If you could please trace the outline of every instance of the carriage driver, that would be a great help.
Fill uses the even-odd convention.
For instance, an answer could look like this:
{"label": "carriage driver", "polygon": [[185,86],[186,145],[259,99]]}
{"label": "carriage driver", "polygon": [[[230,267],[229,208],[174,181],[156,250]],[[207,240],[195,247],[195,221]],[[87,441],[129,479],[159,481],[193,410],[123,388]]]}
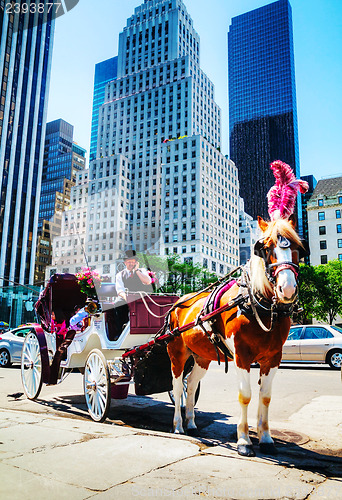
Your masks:
{"label": "carriage driver", "polygon": [[[135,250],[126,250],[124,259],[125,269],[117,273],[116,278],[116,289],[118,296],[127,301],[126,289],[130,292],[142,291],[143,290],[153,292],[152,287],[148,287],[148,285],[151,285],[152,280],[147,270],[139,267],[139,262],[137,261],[136,254]],[[151,290],[147,290],[147,288],[151,288]]]}
{"label": "carriage driver", "polygon": [[124,324],[128,322],[128,316],[129,310],[127,302],[127,292],[135,292],[140,291],[153,292],[152,281],[151,277],[146,269],[139,267],[139,263],[137,260],[135,250],[126,250],[124,258],[125,269],[117,273],[116,278],[116,289],[118,297],[115,302],[115,307],[116,323],[119,334],[120,335],[123,329]]}

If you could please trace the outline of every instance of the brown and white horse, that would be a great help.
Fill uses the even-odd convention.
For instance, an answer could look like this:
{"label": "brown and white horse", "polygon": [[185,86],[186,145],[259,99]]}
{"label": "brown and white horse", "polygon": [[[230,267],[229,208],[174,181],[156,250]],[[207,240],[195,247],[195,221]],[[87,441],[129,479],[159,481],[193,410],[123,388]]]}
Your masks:
{"label": "brown and white horse", "polygon": [[[257,428],[261,453],[275,454],[276,450],[269,431],[268,418],[268,410],[271,399],[272,382],[282,357],[282,347],[289,333],[290,319],[288,314],[279,314],[270,331],[264,331],[271,327],[270,311],[260,317],[266,328],[261,327],[253,314],[246,313],[237,306],[215,317],[215,330],[220,333],[229,349],[233,353],[239,385],[238,396],[241,407],[241,417],[237,427],[238,445],[238,454],[254,457],[255,453],[249,435],[247,419],[247,409],[251,399],[250,372],[251,363],[258,362],[260,366],[260,389]],[[263,234],[256,246],[259,256],[253,255],[249,263],[250,294],[270,310],[272,302],[277,307],[285,309],[295,301],[297,294],[297,273],[299,256],[303,247],[300,239],[295,230],[294,221],[287,219],[278,219],[268,223],[258,217],[260,228]],[[181,412],[181,398],[183,387],[182,377],[185,364],[190,355],[195,359],[194,367],[188,378],[185,414],[187,432],[192,433],[196,428],[194,410],[194,398],[199,381],[206,373],[211,361],[217,360],[217,352],[206,334],[199,325],[182,333],[168,344],[168,352],[171,360],[175,406],[173,426],[175,433],[184,433]],[[180,299],[171,313],[170,320],[170,329],[179,328],[190,323],[197,318],[208,296],[208,292],[194,295],[189,295]],[[235,284],[220,299],[220,308],[239,294],[239,285]],[[213,329],[211,324],[205,324],[207,330]],[[219,357],[224,360],[223,354]]]}

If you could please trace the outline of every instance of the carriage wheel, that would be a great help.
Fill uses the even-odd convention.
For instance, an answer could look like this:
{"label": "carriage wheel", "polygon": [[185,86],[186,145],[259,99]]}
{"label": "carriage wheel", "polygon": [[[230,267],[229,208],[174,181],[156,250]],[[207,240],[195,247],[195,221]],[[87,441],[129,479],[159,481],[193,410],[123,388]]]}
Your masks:
{"label": "carriage wheel", "polygon": [[84,390],[88,412],[93,420],[99,422],[103,422],[107,417],[111,401],[111,388],[109,371],[105,357],[100,350],[94,349],[89,354],[86,361],[84,373]]}
{"label": "carriage wheel", "polygon": [[27,398],[33,400],[37,398],[42,388],[42,362],[39,342],[37,336],[33,333],[29,333],[25,338],[22,350],[21,365],[21,375],[24,391]]}
{"label": "carriage wheel", "polygon": [[[181,398],[181,408],[185,408],[186,404],[187,394],[187,380],[189,376],[194,365],[194,361],[193,358],[189,358],[186,363],[184,368],[183,375],[183,390]],[[198,400],[200,392],[200,381],[196,390],[195,397],[195,401],[194,403],[196,404]],[[169,396],[172,403],[174,406],[175,402],[173,390],[169,391],[168,392]]]}

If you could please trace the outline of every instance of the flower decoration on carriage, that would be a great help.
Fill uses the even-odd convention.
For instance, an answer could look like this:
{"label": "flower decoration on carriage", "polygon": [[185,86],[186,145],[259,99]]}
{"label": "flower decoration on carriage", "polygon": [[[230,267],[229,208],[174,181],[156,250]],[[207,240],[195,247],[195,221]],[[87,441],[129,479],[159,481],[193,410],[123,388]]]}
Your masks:
{"label": "flower decoration on carriage", "polygon": [[148,270],[148,275],[150,276],[151,280],[151,284],[155,284],[155,285],[157,284],[157,280],[156,273],[150,270]]}
{"label": "flower decoration on carriage", "polygon": [[274,186],[269,191],[267,195],[268,201],[268,210],[271,220],[275,220],[280,218],[287,219],[294,213],[294,209],[297,197],[298,190],[303,194],[307,192],[309,188],[308,182],[296,178],[292,169],[289,165],[279,160],[272,162],[271,167],[276,181]]}
{"label": "flower decoration on carriage", "polygon": [[76,274],[76,277],[79,284],[82,292],[86,294],[87,296],[92,298],[96,298],[96,292],[97,288],[101,285],[102,279],[100,275],[97,270],[92,270],[88,267],[82,267],[81,272]]}

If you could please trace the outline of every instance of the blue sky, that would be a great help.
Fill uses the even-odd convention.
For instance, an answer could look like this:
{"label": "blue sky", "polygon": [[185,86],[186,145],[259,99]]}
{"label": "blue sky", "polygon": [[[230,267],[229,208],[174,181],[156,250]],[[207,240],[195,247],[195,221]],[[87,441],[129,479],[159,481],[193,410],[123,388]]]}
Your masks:
{"label": "blue sky", "polygon": [[[342,0],[291,0],[293,18],[300,161],[302,175],[314,174],[318,181],[322,176],[342,175],[341,146],[342,94]],[[91,0],[81,0],[74,9],[56,21],[48,113],[48,121],[61,118],[74,125],[74,139],[89,152],[94,67],[96,63],[117,55],[119,34],[134,10],[141,2],[137,0],[104,0],[100,2]],[[228,154],[228,113],[227,34],[232,17],[272,2],[263,0],[183,0],[194,22],[194,26],[200,37],[201,56],[200,65],[215,85],[215,98],[222,110],[223,153]]]}

